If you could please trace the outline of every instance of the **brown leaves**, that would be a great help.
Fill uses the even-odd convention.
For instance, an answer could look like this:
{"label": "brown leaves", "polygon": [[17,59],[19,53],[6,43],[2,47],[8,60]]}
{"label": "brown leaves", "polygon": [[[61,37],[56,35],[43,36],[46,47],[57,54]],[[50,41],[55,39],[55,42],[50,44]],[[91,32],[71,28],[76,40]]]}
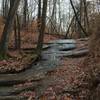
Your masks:
{"label": "brown leaves", "polygon": [[32,54],[20,54],[14,51],[14,54],[13,51],[11,55],[9,52],[11,58],[8,58],[10,59],[0,61],[0,70],[1,74],[3,72],[17,72],[22,70],[28,67],[28,65],[32,60],[32,58],[35,59],[36,55]]}
{"label": "brown leaves", "polygon": [[35,92],[31,91],[27,91],[29,92],[25,92],[19,95],[27,97],[29,97],[28,100],[34,100],[34,99],[36,96]]}

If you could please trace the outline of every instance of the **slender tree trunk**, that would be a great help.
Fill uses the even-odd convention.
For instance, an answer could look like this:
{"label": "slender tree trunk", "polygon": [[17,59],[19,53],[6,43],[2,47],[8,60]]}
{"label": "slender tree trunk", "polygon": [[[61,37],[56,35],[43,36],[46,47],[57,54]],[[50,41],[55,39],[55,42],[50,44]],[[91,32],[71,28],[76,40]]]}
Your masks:
{"label": "slender tree trunk", "polygon": [[18,14],[17,13],[14,21],[14,28],[15,34],[14,32],[15,36],[14,34],[15,38],[15,49],[16,49],[20,50],[21,46],[21,41],[20,30],[20,26]]}
{"label": "slender tree trunk", "polygon": [[38,0],[38,31],[40,31],[41,18],[41,0]]}
{"label": "slender tree trunk", "polygon": [[17,48],[17,44],[18,46],[17,39],[17,23],[16,18],[15,16],[14,25],[14,35],[15,43],[14,44],[16,50]]}
{"label": "slender tree trunk", "polygon": [[67,39],[68,38],[68,34],[70,30],[72,24],[75,18],[75,16],[74,16],[71,21],[69,25],[65,36],[64,39]]}
{"label": "slender tree trunk", "polygon": [[89,29],[89,24],[88,11],[87,4],[86,0],[83,0],[84,4],[84,14],[85,12],[84,16],[85,14],[85,20],[86,24],[85,27],[86,25],[86,29],[87,33]]}
{"label": "slender tree trunk", "polygon": [[38,19],[42,18],[41,17],[41,0],[38,0]]}
{"label": "slender tree trunk", "polygon": [[14,0],[10,0],[10,7],[12,7],[14,2],[12,1]]}
{"label": "slender tree trunk", "polygon": [[57,0],[53,0],[53,8],[51,18],[52,21],[50,22],[53,22],[54,27],[56,28],[54,30],[52,24],[51,25],[51,33],[55,33],[55,30],[56,29],[57,30],[56,33],[58,31],[56,27],[56,8]]}
{"label": "slender tree trunk", "polygon": [[18,36],[18,41],[17,39],[18,43],[18,47],[17,45],[19,51],[21,48],[21,39],[20,26],[19,18],[18,14],[16,14],[17,20],[17,24]]}
{"label": "slender tree trunk", "polygon": [[5,14],[5,0],[2,0],[2,15],[4,18]]}
{"label": "slender tree trunk", "polygon": [[87,36],[87,33],[82,26],[77,15],[75,8],[73,4],[73,2],[74,1],[70,0],[70,3],[74,12],[76,19],[80,27],[84,34],[82,35],[85,36],[83,35]]}
{"label": "slender tree trunk", "polygon": [[23,22],[24,26],[28,25],[27,24],[27,21],[28,17],[27,19],[28,13],[28,1],[26,0],[24,0],[24,8],[23,17],[24,15]]}
{"label": "slender tree trunk", "polygon": [[[75,16],[74,14],[73,18],[72,18],[67,30],[65,37],[64,36],[65,39],[68,38],[68,34],[72,25],[74,20],[75,20]],[[79,15],[79,11],[77,11],[77,15]]]}
{"label": "slender tree trunk", "polygon": [[5,19],[6,19],[8,15],[9,7],[8,5],[9,1],[7,0],[2,0],[2,14]]}
{"label": "slender tree trunk", "polygon": [[38,39],[37,50],[38,57],[41,57],[41,55],[43,44],[44,33],[45,29],[46,19],[47,5],[47,1],[49,0],[43,0],[43,7],[42,12],[41,25],[40,31]]}

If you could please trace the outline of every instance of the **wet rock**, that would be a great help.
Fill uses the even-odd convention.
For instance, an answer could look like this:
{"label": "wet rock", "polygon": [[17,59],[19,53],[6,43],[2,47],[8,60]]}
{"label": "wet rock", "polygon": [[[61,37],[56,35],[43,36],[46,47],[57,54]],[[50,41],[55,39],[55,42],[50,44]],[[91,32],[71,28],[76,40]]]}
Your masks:
{"label": "wet rock", "polygon": [[48,42],[50,43],[63,44],[75,44],[77,42],[73,39],[58,39],[60,40],[55,40]]}

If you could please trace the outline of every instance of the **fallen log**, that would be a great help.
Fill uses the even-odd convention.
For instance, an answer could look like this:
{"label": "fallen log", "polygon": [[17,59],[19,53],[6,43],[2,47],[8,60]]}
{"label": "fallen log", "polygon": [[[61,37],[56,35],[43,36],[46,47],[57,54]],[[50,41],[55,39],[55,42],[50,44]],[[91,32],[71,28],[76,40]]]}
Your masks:
{"label": "fallen log", "polygon": [[58,57],[82,57],[87,55],[89,51],[88,49],[80,49],[82,50],[78,50],[64,51],[56,51],[48,52],[44,52],[44,53],[49,55],[49,54],[53,53],[52,54]]}
{"label": "fallen log", "polygon": [[0,96],[0,100],[27,100],[27,97],[19,96]]}
{"label": "fallen log", "polygon": [[81,38],[76,40],[80,41],[88,41],[90,39],[88,38]]}
{"label": "fallen log", "polygon": [[[30,47],[28,48],[22,47],[21,50],[26,51],[35,51],[37,49],[34,47]],[[50,44],[48,43],[44,43],[42,50],[43,48],[43,50],[49,48],[51,46],[47,44]],[[10,46],[9,50],[12,51],[10,50],[14,51],[15,49],[16,48],[11,48]]]}
{"label": "fallen log", "polygon": [[45,73],[40,73],[34,74],[34,70],[32,69],[30,69],[25,72],[20,73],[16,74],[1,74],[0,77],[0,86],[10,86],[18,84],[27,82],[28,81],[39,81],[45,77]]}
{"label": "fallen log", "polygon": [[[2,87],[0,90],[0,96],[12,96],[17,95],[25,91],[31,91],[38,87],[40,84],[38,83],[32,83],[32,85],[26,86],[22,85],[24,86],[18,87]],[[1,100],[1,99],[0,98],[0,100]]]}
{"label": "fallen log", "polygon": [[[86,49],[84,50],[74,51],[68,55],[66,56],[68,57],[73,57],[71,58],[76,57],[82,57],[87,55],[89,51],[90,50]],[[63,56],[65,57],[66,55]]]}

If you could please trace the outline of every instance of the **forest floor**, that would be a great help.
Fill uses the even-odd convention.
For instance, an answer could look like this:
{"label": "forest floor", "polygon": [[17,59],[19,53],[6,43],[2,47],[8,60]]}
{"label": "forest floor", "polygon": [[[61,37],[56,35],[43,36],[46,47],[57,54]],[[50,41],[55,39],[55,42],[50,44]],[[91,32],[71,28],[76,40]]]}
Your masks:
{"label": "forest floor", "polygon": [[[44,78],[43,79],[38,81],[40,83],[38,88],[37,86],[36,88],[38,89],[34,89],[36,90],[21,93],[21,95],[23,95],[27,97],[29,97],[29,99],[27,100],[84,100],[84,98],[87,93],[86,89],[84,90],[83,88],[81,92],[80,93],[78,89],[77,91],[78,88],[76,87],[81,85],[83,81],[84,73],[83,69],[81,66],[83,62],[86,57],[87,56],[81,56],[83,57],[79,56],[81,57],[61,57],[60,61],[56,68],[49,71],[48,70]],[[77,40],[77,49],[87,48],[88,47],[87,45],[87,41],[81,41]],[[26,83],[26,85],[30,84],[32,83]],[[22,83],[21,86],[23,86]]]}
{"label": "forest floor", "polygon": [[[46,34],[45,35],[44,40],[45,46],[44,44],[43,55],[45,55],[41,61],[34,64],[30,65],[32,62],[36,60],[37,55],[34,53],[37,41],[38,33],[32,29],[28,29],[31,31],[22,31],[21,36],[22,37],[21,48],[24,49],[28,49],[28,51],[27,52],[21,49],[20,54],[18,50],[9,49],[11,50],[7,53],[11,56],[10,57],[9,59],[0,61],[0,100],[48,100],[83,100],[85,94],[86,96],[86,88],[84,91],[84,89],[80,92],[77,88],[78,85],[79,87],[81,83],[82,84],[84,74],[83,67],[81,67],[81,66],[83,62],[86,57],[88,46],[88,39],[79,39],[75,40],[76,42],[76,47],[72,52],[65,53],[67,52],[66,50],[61,52],[50,51],[49,53],[48,48],[49,50],[49,46],[46,44],[50,42],[50,41],[57,40],[58,40],[64,37],[62,36]],[[12,39],[10,40],[10,44],[9,48],[13,48],[14,41],[13,37],[13,33],[12,35]],[[76,53],[76,51],[80,51],[82,50],[86,50],[84,54],[82,51],[83,55],[79,55],[82,53]],[[3,25],[0,24],[1,28],[0,26],[1,32],[0,33],[2,33]],[[63,53],[61,55],[63,54],[63,56],[58,56],[59,53]],[[66,55],[70,54],[70,56],[66,56]],[[47,50],[48,52],[45,52]],[[55,44],[54,47],[56,46]]]}
{"label": "forest floor", "polygon": [[[45,48],[43,53],[44,57],[43,56],[43,61],[38,62],[35,64],[31,65],[31,68],[25,70],[21,69],[24,72],[16,73],[17,74],[12,73],[12,74],[8,72],[9,73],[2,73],[2,71],[1,70],[0,78],[1,78],[0,82],[2,89],[1,88],[0,93],[1,95],[0,100],[2,100],[2,98],[9,98],[14,95],[15,96],[26,97],[23,99],[20,100],[82,100],[81,98],[83,98],[86,93],[84,90],[80,92],[78,91],[76,86],[80,85],[82,83],[84,74],[83,70],[80,66],[83,62],[86,56],[86,54],[81,56],[80,54],[77,56],[71,56],[67,57],[66,54],[67,50],[63,51],[65,54],[65,56],[56,56],[54,55],[59,55],[60,52],[55,51],[51,52],[52,50],[51,48],[48,52],[49,48],[46,44],[46,48]],[[15,69],[21,68],[17,65],[16,61],[17,61],[16,59],[18,59],[18,62],[22,69],[24,67],[24,69],[27,62],[29,65],[29,61],[30,55],[28,55],[26,61],[22,59],[24,66],[23,64],[22,66],[20,62],[22,58],[18,58],[15,59],[15,67],[13,59],[8,64],[9,59],[7,60],[1,61],[0,67],[1,65],[2,67],[2,63],[5,63],[6,66],[3,67],[8,71],[8,69],[12,67]],[[83,50],[88,49],[88,40],[86,39],[77,39],[76,42],[76,48],[71,51],[79,51]],[[10,54],[18,57],[18,56],[17,52],[15,50],[15,54],[12,53]],[[52,40],[58,40],[60,39],[56,38]],[[2,81],[5,85],[3,86],[2,85]],[[48,39],[48,41],[46,42],[52,41]],[[52,46],[55,48],[56,46],[57,45]],[[18,81],[18,82],[16,85],[15,83]],[[10,85],[12,86],[8,87],[10,83]],[[23,58],[24,59],[25,59],[25,55]],[[4,86],[7,85],[7,88]],[[16,100],[15,98],[17,98],[12,97]],[[32,58],[31,61],[33,60]],[[6,97],[1,97],[4,96]],[[29,99],[24,99],[27,98]],[[63,45],[62,43],[61,45]],[[70,51],[69,49],[68,51]],[[49,56],[48,54],[49,52]],[[7,65],[7,69],[6,67]],[[17,99],[19,100],[21,99]],[[32,56],[32,53],[31,54]],[[20,57],[20,54],[19,56]],[[20,82],[21,81],[23,82]]]}

